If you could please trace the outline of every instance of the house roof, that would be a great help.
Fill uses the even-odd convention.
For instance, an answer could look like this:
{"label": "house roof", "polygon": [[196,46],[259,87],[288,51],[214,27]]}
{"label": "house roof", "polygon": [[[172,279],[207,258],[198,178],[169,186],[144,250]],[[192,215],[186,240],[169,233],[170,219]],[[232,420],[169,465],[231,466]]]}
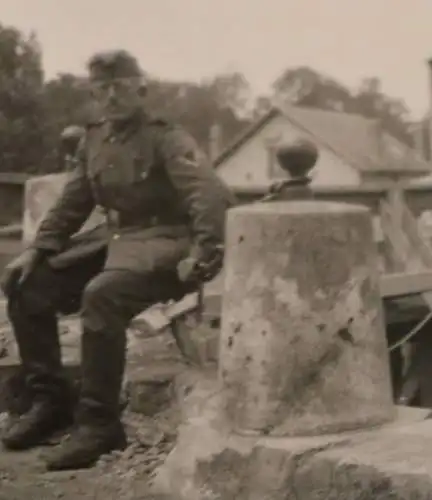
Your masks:
{"label": "house roof", "polygon": [[[378,120],[366,118],[360,115],[302,107],[285,106],[273,108],[232,142],[216,159],[215,167],[219,166],[266,125],[277,116],[284,116],[299,129],[304,131],[319,145],[324,146],[353,167],[363,172],[394,171],[408,170],[413,173],[423,174],[432,172],[432,169],[427,162],[417,157],[414,151],[393,137],[393,147],[383,150],[383,145],[379,139],[382,131]],[[386,161],[382,162],[384,156]]]}

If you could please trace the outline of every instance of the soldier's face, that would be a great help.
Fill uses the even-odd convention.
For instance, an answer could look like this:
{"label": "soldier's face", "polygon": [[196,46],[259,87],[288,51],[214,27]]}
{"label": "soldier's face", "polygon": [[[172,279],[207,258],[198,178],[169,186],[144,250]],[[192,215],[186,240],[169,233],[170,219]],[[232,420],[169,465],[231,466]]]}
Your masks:
{"label": "soldier's face", "polygon": [[116,119],[128,117],[142,107],[143,103],[144,91],[141,78],[114,78],[93,82],[93,94],[105,117],[109,119]]}

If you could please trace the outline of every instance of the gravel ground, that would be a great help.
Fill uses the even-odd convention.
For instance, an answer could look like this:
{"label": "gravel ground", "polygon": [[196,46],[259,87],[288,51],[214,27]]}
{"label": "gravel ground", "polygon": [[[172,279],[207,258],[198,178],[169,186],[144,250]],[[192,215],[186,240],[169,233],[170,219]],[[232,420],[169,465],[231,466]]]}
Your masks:
{"label": "gravel ground", "polygon": [[[109,500],[113,499],[136,500],[168,500],[155,497],[149,493],[149,485],[153,472],[171,450],[175,443],[178,421],[178,414],[175,407],[171,406],[151,417],[125,411],[123,419],[127,430],[129,445],[125,452],[117,452],[102,458],[96,466],[86,471],[47,473],[43,471],[40,456],[44,448],[22,453],[8,452],[0,450],[0,500],[52,500],[56,499]],[[134,372],[134,366],[151,373],[154,364],[162,363],[170,365],[179,360],[179,353],[173,345],[173,339],[168,335],[147,338],[139,332],[136,336],[132,334],[130,368]],[[77,358],[77,342],[80,333],[66,321],[61,327],[66,327],[62,340],[64,354],[72,358]],[[9,356],[15,349],[10,337],[10,331],[0,309],[0,358]],[[5,421],[6,414],[0,414],[0,424]]]}
{"label": "gravel ground", "polygon": [[44,473],[40,456],[44,449],[22,453],[0,452],[0,500],[49,500],[60,499],[71,500],[79,497],[83,500],[109,500],[113,499],[132,500],[162,500],[162,497],[156,497],[150,493],[149,488],[154,471],[163,461],[175,444],[178,416],[177,411],[172,408],[151,418],[126,412],[124,418],[129,440],[129,446],[124,452],[118,452],[102,457],[97,465],[90,470],[55,473]]}
{"label": "gravel ground", "polygon": [[[0,450],[0,500],[52,500],[56,499],[73,500],[80,498],[84,500],[173,500],[154,496],[148,491],[154,471],[175,445],[179,416],[174,405],[150,417],[125,410],[124,419],[129,440],[129,447],[123,452],[119,452],[103,457],[95,467],[86,471],[47,473],[43,471],[40,455],[44,450],[38,449],[23,453],[7,452]],[[144,370],[148,376],[155,370],[157,380],[161,365],[170,367],[177,366],[182,359],[170,334],[155,335],[150,332],[131,329],[129,339],[128,371],[126,379],[136,371]],[[61,321],[61,340],[64,359],[79,361],[79,324],[73,316]],[[0,299],[0,358],[2,362],[9,358],[16,359],[16,350],[6,318],[4,309],[5,303]]]}

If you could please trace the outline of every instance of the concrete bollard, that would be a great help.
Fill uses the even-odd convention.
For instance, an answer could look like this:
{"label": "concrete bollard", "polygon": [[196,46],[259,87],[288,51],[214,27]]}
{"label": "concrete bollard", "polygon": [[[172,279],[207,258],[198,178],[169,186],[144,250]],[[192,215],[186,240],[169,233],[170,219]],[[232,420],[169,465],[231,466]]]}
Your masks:
{"label": "concrete bollard", "polygon": [[378,255],[373,239],[372,220],[368,209],[353,205],[312,201],[295,201],[249,205],[232,209],[228,214],[225,271],[219,368],[225,415],[234,432],[245,434],[285,436],[317,435],[371,427],[391,420],[395,414],[393,403],[383,314],[378,285]]}

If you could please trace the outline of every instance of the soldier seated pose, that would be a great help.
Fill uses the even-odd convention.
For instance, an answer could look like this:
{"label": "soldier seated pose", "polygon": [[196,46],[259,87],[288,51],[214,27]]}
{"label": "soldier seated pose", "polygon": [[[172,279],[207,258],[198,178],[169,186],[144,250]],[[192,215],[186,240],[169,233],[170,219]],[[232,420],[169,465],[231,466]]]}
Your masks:
{"label": "soldier seated pose", "polygon": [[[235,202],[232,194],[216,175],[211,167],[203,162],[193,139],[179,127],[147,115],[144,104],[145,88],[142,72],[135,58],[124,50],[94,55],[89,62],[88,69],[94,96],[102,113],[100,121],[89,124],[79,150],[79,158],[62,194],[41,223],[33,244],[5,268],[1,283],[8,300],[8,313],[18,345],[26,386],[31,395],[31,408],[9,427],[3,437],[4,447],[16,450],[36,446],[73,422],[70,433],[46,458],[48,470],[72,469],[92,466],[101,455],[126,446],[125,434],[120,418],[119,399],[125,363],[126,330],[130,320],[142,310],[157,302],[179,299],[196,288],[197,284],[216,275],[223,264],[219,248],[223,243],[226,212]],[[73,409],[71,393],[62,368],[57,321],[58,312],[69,313],[80,310],[82,328],[81,347],[82,379],[78,407]],[[106,210],[108,223],[103,229],[73,237],[98,205]]]}

